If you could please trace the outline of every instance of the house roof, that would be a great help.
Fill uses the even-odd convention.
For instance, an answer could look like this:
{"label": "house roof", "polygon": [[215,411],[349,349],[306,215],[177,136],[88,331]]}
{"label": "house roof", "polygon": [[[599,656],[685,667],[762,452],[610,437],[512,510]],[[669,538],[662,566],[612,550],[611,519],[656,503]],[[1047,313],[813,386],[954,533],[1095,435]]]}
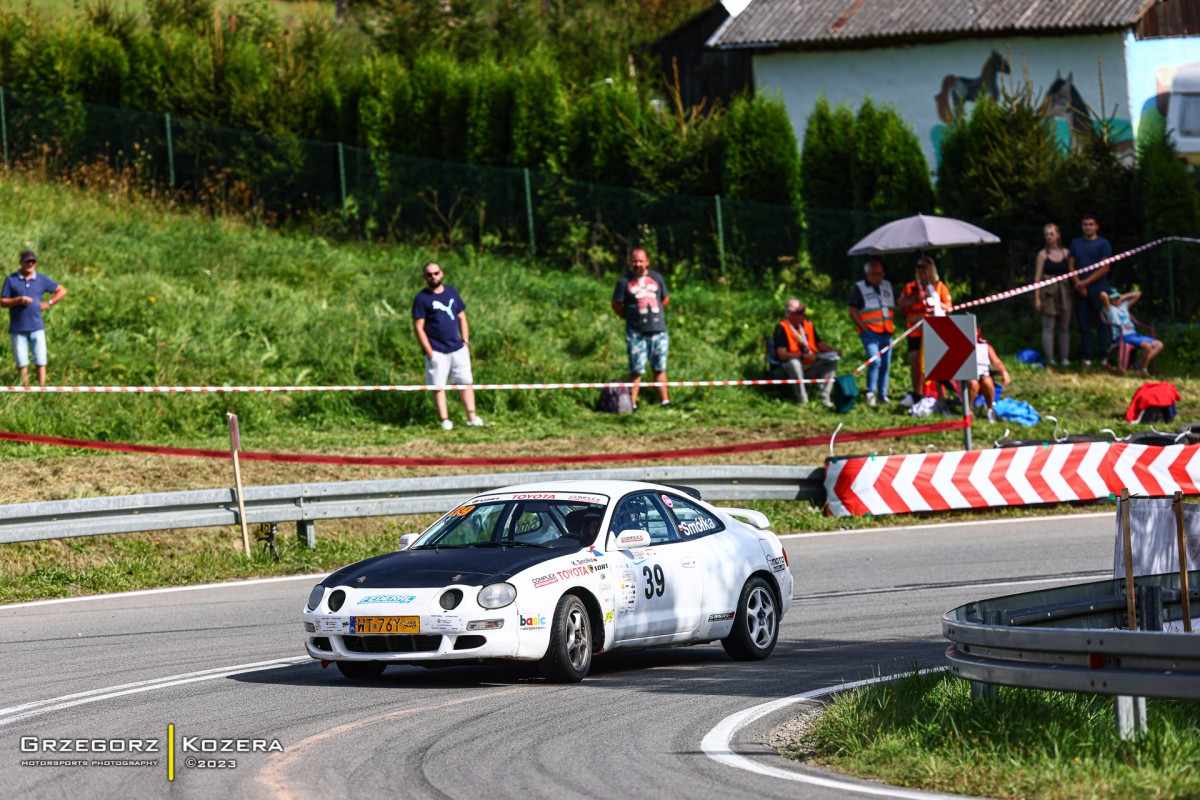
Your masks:
{"label": "house roof", "polygon": [[1157,0],[941,0],[753,0],[742,13],[728,21],[707,43],[718,48],[795,49],[835,48],[843,44],[860,47],[869,43],[941,40],[984,35],[1041,34],[1119,29],[1135,25]]}

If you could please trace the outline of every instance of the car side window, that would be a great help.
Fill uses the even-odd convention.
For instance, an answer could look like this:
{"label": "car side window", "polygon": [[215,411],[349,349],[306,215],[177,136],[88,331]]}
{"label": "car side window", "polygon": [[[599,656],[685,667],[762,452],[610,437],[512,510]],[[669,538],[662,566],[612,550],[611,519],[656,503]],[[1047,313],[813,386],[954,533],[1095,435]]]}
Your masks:
{"label": "car side window", "polygon": [[650,534],[652,544],[664,544],[680,540],[674,523],[668,516],[662,504],[651,494],[636,494],[622,500],[614,513],[612,529],[616,532],[632,529],[643,530]]}
{"label": "car side window", "polygon": [[711,534],[723,530],[726,526],[712,514],[689,501],[673,495],[663,494],[661,499],[669,508],[677,523],[676,527],[683,539],[692,539]]}

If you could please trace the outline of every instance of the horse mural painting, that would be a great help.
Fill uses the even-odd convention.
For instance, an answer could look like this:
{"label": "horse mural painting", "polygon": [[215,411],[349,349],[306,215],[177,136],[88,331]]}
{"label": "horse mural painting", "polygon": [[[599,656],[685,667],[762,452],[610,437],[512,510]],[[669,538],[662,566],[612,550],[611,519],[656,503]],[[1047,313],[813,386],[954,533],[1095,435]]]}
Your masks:
{"label": "horse mural painting", "polygon": [[1108,135],[1118,157],[1132,157],[1133,141],[1115,118],[1111,120],[1099,120],[1083,97],[1076,88],[1073,81],[1073,71],[1063,78],[1060,71],[1056,71],[1056,77],[1047,91],[1042,108],[1045,117],[1065,123],[1065,132],[1060,125],[1059,140],[1066,149],[1080,149],[1088,139],[1101,133],[1102,126],[1109,126]]}
{"label": "horse mural painting", "polygon": [[943,78],[941,90],[935,97],[938,116],[944,123],[950,124],[954,116],[968,102],[975,102],[982,93],[995,98],[999,98],[998,76],[1002,74],[1011,75],[1011,67],[1007,58],[996,50],[992,52],[982,67],[979,77],[974,78],[955,75],[947,75]]}

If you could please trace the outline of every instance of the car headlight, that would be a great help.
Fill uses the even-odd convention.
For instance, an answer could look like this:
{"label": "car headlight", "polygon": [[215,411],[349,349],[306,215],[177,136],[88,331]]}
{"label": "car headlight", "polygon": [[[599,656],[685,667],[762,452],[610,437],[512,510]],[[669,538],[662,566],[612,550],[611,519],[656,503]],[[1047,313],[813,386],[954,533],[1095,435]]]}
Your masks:
{"label": "car headlight", "polygon": [[495,583],[484,587],[479,591],[478,602],[481,607],[489,609],[497,609],[508,605],[514,601],[517,593],[515,587],[508,583]]}
{"label": "car headlight", "polygon": [[318,584],[311,591],[307,601],[307,608],[310,610],[316,610],[324,596],[325,588],[322,584]]}

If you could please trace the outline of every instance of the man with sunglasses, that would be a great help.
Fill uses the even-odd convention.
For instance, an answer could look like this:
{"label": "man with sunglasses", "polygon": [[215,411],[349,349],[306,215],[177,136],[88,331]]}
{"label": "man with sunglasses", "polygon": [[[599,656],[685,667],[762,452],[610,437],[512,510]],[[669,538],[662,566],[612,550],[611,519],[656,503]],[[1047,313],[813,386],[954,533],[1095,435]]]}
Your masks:
{"label": "man with sunglasses", "polygon": [[[799,300],[794,298],[788,300],[785,306],[785,318],[774,328],[773,341],[777,356],[785,373],[789,378],[815,380],[832,379],[836,370],[836,361],[841,352],[830,346],[819,337],[812,322],[807,319],[805,305]],[[834,408],[832,398],[833,384],[831,380],[819,384],[820,403],[828,408]],[[804,383],[793,384],[797,402],[807,402],[807,392]]]}
{"label": "man with sunglasses", "polygon": [[[39,386],[46,387],[46,368],[48,357],[42,313],[61,301],[67,292],[65,287],[36,270],[37,258],[33,251],[26,250],[20,254],[20,269],[7,277],[0,293],[0,306],[8,308],[10,317],[9,329],[20,385],[28,385],[29,379],[28,370],[31,354],[36,368],[36,374]],[[50,293],[49,300],[42,299]]]}
{"label": "man with sunglasses", "polygon": [[[451,384],[467,384],[460,392],[467,416],[467,426],[483,426],[483,421],[476,413],[469,347],[469,332],[465,304],[455,288],[444,284],[444,273],[437,263],[432,261],[424,265],[423,272],[426,287],[420,291],[413,302],[412,315],[416,337],[424,352],[426,360],[426,386],[440,386]],[[455,426],[448,416],[447,403],[444,388],[433,391],[442,429],[449,431]]]}

